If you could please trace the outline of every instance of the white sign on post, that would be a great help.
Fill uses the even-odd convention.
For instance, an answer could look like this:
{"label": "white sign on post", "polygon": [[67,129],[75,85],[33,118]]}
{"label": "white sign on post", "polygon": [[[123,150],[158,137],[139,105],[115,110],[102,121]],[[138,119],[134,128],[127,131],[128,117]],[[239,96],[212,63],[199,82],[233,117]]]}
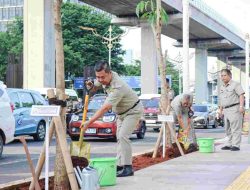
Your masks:
{"label": "white sign on post", "polygon": [[59,116],[60,114],[60,106],[40,105],[33,105],[31,109],[31,111],[30,115],[32,116],[36,116],[47,117],[46,126],[46,130],[45,145],[46,149],[45,147],[45,190],[48,190],[49,188],[49,130],[48,132],[49,126],[49,117],[55,116]]}
{"label": "white sign on post", "polygon": [[158,121],[162,122],[162,126],[163,134],[162,132],[163,138],[163,158],[165,158],[165,141],[166,143],[165,134],[165,123],[168,122],[172,123],[174,122],[174,118],[173,115],[158,115]]}
{"label": "white sign on post", "polygon": [[31,114],[29,115],[34,116],[49,116],[47,117],[54,116],[59,116],[60,112],[60,106],[56,106],[42,105],[33,105],[31,110]]}
{"label": "white sign on post", "polygon": [[174,122],[174,118],[173,115],[158,115],[158,121],[163,122]]}

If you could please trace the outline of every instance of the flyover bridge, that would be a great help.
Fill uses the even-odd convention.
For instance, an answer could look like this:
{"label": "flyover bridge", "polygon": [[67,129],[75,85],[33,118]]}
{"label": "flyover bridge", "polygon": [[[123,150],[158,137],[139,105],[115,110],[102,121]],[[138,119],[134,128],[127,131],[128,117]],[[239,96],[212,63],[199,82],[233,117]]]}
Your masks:
{"label": "flyover bridge", "polygon": [[[221,60],[225,62],[230,59],[233,64],[235,56],[237,57],[238,52],[242,52],[245,48],[246,43],[244,34],[240,31],[226,19],[205,4],[204,1],[198,0],[189,0],[189,12],[190,16],[189,23],[189,46],[196,49],[195,53],[196,71],[196,78],[198,78],[195,85],[196,93],[196,102],[208,101],[208,91],[203,89],[207,82],[207,55],[217,56]],[[136,26],[141,27],[141,58],[143,67],[141,68],[142,80],[142,93],[156,93],[157,91],[156,79],[157,73],[156,52],[152,32],[150,26],[144,21],[138,19],[135,13],[136,6],[141,0],[80,0],[83,2],[117,16],[112,19],[113,24],[118,24],[122,26]],[[183,36],[183,4],[182,0],[162,0],[162,7],[165,9],[169,16],[169,21],[167,25],[163,26],[162,33],[167,36],[176,40],[174,46],[182,46]],[[244,63],[246,61],[241,57],[240,62]],[[240,58],[236,58],[237,64]]]}

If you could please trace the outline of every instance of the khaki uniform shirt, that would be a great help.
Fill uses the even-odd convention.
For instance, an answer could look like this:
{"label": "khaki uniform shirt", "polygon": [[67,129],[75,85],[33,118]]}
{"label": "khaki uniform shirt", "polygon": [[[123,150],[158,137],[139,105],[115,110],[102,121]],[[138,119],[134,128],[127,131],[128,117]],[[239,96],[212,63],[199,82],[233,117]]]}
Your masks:
{"label": "khaki uniform shirt", "polygon": [[[177,121],[177,116],[180,115],[188,114],[189,108],[185,107],[182,107],[181,103],[183,99],[183,94],[179,94],[181,95],[176,96],[171,103],[171,107],[173,112],[174,120]],[[193,99],[192,97],[191,99]]]}
{"label": "khaki uniform shirt", "polygon": [[[137,94],[128,86],[126,82],[125,82],[119,77],[117,73],[112,71],[112,77],[110,85],[107,86],[103,85],[104,90],[108,95],[107,99],[104,102],[112,105],[112,110],[119,115],[120,114],[128,110],[133,107],[135,103],[139,100]],[[98,84],[99,83],[95,82],[95,85],[98,86]]]}
{"label": "khaki uniform shirt", "polygon": [[174,90],[170,88],[168,94],[168,98],[171,102],[173,100],[175,95]]}
{"label": "khaki uniform shirt", "polygon": [[225,106],[229,106],[233,104],[236,104],[240,102],[239,96],[245,93],[241,86],[241,84],[235,81],[231,80],[230,80],[228,84],[225,85],[225,84],[222,85],[220,91],[220,107],[221,105],[224,109]]}

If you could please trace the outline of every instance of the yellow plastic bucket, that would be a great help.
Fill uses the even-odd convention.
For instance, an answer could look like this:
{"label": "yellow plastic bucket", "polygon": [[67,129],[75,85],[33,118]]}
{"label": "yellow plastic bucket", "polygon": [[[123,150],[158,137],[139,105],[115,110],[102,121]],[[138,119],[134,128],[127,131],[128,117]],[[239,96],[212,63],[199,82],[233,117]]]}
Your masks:
{"label": "yellow plastic bucket", "polygon": [[199,146],[199,152],[204,153],[209,153],[214,152],[214,138],[199,138],[198,137],[197,142]]}
{"label": "yellow plastic bucket", "polygon": [[100,186],[108,186],[115,185],[116,183],[116,171],[117,163],[116,165],[117,159],[118,158],[94,158],[90,160],[90,165],[98,171],[99,179]]}

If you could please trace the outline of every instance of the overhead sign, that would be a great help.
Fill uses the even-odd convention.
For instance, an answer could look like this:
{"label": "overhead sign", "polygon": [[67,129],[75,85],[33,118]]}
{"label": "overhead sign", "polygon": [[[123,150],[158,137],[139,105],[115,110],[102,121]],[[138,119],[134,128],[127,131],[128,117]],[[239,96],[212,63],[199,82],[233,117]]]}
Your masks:
{"label": "overhead sign", "polygon": [[31,109],[31,111],[30,115],[33,116],[59,116],[60,112],[60,106],[49,106],[45,105],[47,106],[41,105],[33,105]]}
{"label": "overhead sign", "polygon": [[76,77],[78,78],[74,78],[74,89],[83,89],[83,84],[84,78],[82,77]]}

